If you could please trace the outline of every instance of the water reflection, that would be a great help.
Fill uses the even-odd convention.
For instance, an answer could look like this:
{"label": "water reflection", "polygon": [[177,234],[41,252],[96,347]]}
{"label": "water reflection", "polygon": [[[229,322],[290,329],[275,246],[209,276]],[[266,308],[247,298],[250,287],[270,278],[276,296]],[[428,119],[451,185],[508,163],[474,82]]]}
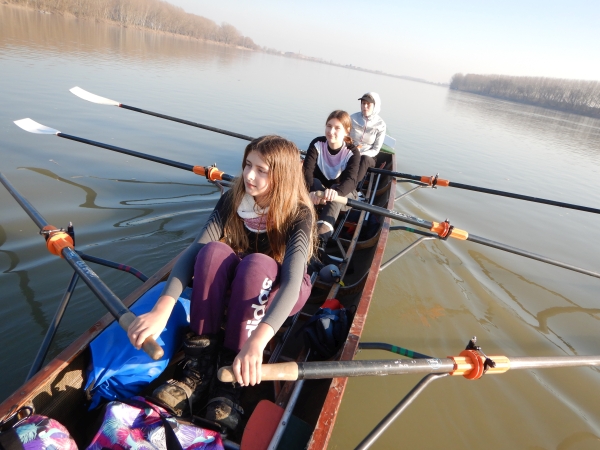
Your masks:
{"label": "water reflection", "polygon": [[474,119],[495,125],[502,124],[505,129],[513,133],[518,130],[529,137],[532,133],[542,139],[563,144],[577,153],[593,157],[596,161],[600,161],[600,120],[583,116],[500,100],[473,94],[449,90],[446,97],[446,109],[453,114],[463,115],[470,120]]}
{"label": "water reflection", "polygon": [[[0,5],[0,59],[5,51],[13,53],[22,49],[24,58],[46,58],[52,55],[70,55],[80,60],[92,57],[114,58],[116,54],[121,55],[124,64],[132,61],[141,63],[152,61],[168,64],[182,60],[213,61],[219,66],[228,67],[240,58],[252,57],[253,52],[189,38],[134,29],[51,14],[46,14],[7,5]],[[30,52],[36,50],[37,54]]]}
{"label": "water reflection", "polygon": [[[575,313],[587,315],[596,321],[600,320],[600,308],[588,308],[579,305],[569,298],[542,285],[527,279],[523,276],[499,264],[495,261],[476,251],[469,251],[470,255],[479,265],[483,273],[511,299],[525,315],[534,319],[537,324],[527,323],[534,329],[547,336],[553,336],[552,340],[557,339],[567,348],[571,354],[577,355],[578,351],[562,334],[548,325],[549,319]],[[543,300],[544,304],[550,302],[553,298],[567,303],[573,306],[554,306],[536,312],[532,311],[536,301]],[[509,283],[504,283],[499,279],[502,273],[511,275],[514,279]],[[514,282],[518,280],[526,284],[527,288],[520,287]],[[524,297],[531,306],[522,300]],[[511,290],[509,286],[516,286]],[[541,296],[540,291],[545,294]]]}
{"label": "water reflection", "polygon": [[[201,212],[211,211],[214,206],[205,208],[179,211],[156,217],[146,217],[152,215],[156,210],[152,208],[133,208],[129,205],[141,205],[180,204],[184,198],[188,202],[197,201],[203,197],[208,197],[210,203],[214,203],[214,195],[218,193],[219,189],[213,186],[202,186],[204,193],[170,197],[160,197],[130,200],[122,200],[118,203],[129,206],[123,207],[100,206],[96,202],[98,194],[90,187],[70,180],[62,177],[47,169],[31,167],[22,167],[22,169],[26,169],[56,180],[71,186],[77,187],[85,192],[85,201],[78,207],[102,210],[115,210],[140,211],[139,214],[114,223],[113,226],[117,228],[136,224],[149,223],[154,221],[163,220],[161,228],[173,217],[177,215]],[[97,177],[91,177],[97,179],[125,183],[143,184],[155,186],[165,185],[178,186],[189,186],[198,187],[198,185],[187,183],[165,182],[114,179]]]}
{"label": "water reflection", "polygon": [[[587,443],[592,443],[594,446],[600,446],[600,437],[590,432],[580,431],[582,432],[575,432],[568,436],[562,441],[557,445],[556,450],[570,450],[582,448],[580,444]],[[536,450],[535,448],[532,450]]]}
{"label": "water reflection", "polygon": [[[18,278],[19,282],[18,283],[20,291],[31,310],[31,315],[36,323],[39,325],[39,329],[43,332],[48,328],[48,322],[42,309],[42,303],[36,300],[35,299],[35,292],[29,285],[30,281],[29,276],[29,272],[26,270],[13,270],[19,265],[20,261],[19,256],[14,252],[0,249],[0,253],[6,254],[10,262],[9,267],[1,273],[8,274],[15,274]],[[0,224],[0,248],[6,243],[7,235],[4,227]]]}

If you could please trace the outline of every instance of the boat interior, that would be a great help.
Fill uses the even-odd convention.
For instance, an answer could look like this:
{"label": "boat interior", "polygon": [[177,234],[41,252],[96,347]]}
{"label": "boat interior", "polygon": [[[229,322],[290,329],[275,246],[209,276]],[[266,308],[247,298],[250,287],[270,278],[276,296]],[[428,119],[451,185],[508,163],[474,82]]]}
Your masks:
{"label": "boat interior", "polygon": [[[351,359],[356,351],[385,246],[390,220],[364,211],[351,210],[340,214],[338,227],[326,250],[329,260],[338,266],[341,274],[341,283],[322,281],[315,270],[313,277],[313,291],[304,309],[295,316],[289,318],[265,352],[265,362],[309,361],[313,357],[304,344],[302,326],[319,308],[325,299],[336,298],[355,316],[346,343],[333,359]],[[103,408],[88,411],[88,398],[84,388],[87,370],[91,362],[89,344],[114,318],[107,314],[31,378],[16,392],[0,405],[0,417],[9,413],[12,408],[30,404],[36,412],[56,419],[68,428],[80,448],[84,448],[98,429],[102,420]],[[244,390],[242,405],[245,412],[244,421],[250,417],[258,402],[266,399],[284,408],[294,396],[293,416],[298,425],[294,427],[301,436],[293,439],[298,448],[305,448],[310,438],[309,448],[325,448],[331,431],[321,431],[320,437],[312,433],[324,419],[324,405],[329,402],[329,410],[338,410],[345,382],[335,395],[329,392],[333,389],[331,379],[318,380],[306,380],[301,388],[302,395],[292,395],[298,382],[279,382],[267,381]],[[395,189],[395,178],[385,175],[368,174],[362,189],[362,201],[386,208],[392,208]],[[129,306],[156,283],[167,278],[174,261],[171,261],[123,300],[124,305]],[[147,395],[157,386],[173,375],[182,356],[178,354],[172,360],[167,370],[140,394]],[[381,151],[377,158],[377,167],[395,171],[394,153]],[[242,439],[243,427],[239,427],[240,431],[227,437],[228,447],[235,448]],[[202,416],[202,402],[193,413]],[[286,444],[278,448],[293,448]]]}

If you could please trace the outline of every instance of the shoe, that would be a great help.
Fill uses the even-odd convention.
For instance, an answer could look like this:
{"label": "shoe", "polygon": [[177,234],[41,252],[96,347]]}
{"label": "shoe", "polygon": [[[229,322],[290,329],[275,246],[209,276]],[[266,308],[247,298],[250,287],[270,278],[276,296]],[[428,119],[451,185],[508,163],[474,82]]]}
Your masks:
{"label": "shoe", "polygon": [[[211,395],[212,399],[207,403],[206,419],[218,423],[230,432],[235,431],[239,424],[244,413],[243,409],[240,405],[240,399],[243,387],[236,383],[226,383],[216,380]],[[219,366],[231,366],[237,353],[223,348]]]}
{"label": "shoe", "polygon": [[185,357],[182,363],[180,375],[173,379],[169,380],[154,391],[152,395],[153,399],[179,417],[188,412],[192,414],[192,405],[208,387],[216,369],[215,355],[216,357],[217,340],[216,336],[200,335],[190,332],[184,337],[184,349]]}

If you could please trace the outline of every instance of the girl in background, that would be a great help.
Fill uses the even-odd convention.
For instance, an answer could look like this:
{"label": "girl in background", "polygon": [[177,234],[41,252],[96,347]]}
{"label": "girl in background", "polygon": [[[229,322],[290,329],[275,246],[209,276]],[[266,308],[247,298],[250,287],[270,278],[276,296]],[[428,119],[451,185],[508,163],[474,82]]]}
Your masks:
{"label": "girl in background", "polygon": [[[335,222],[343,205],[330,201],[338,195],[356,199],[357,195],[358,172],[360,163],[360,154],[350,138],[351,128],[351,119],[347,112],[340,110],[335,110],[329,115],[325,124],[325,136],[317,137],[310,143],[303,166],[304,178],[310,193],[310,198],[314,205],[323,205],[318,215],[317,230],[320,244],[323,248],[333,233]],[[316,196],[316,191],[325,191],[322,198]]]}

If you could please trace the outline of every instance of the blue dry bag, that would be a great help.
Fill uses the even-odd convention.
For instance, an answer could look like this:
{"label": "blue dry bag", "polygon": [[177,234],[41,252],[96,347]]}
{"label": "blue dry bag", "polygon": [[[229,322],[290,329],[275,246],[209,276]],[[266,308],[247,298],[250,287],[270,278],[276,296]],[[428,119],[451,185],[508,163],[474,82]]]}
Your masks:
{"label": "blue dry bag", "polygon": [[[189,297],[192,289],[188,288],[183,293],[173,310],[166,327],[156,341],[164,350],[164,356],[155,362],[144,351],[135,349],[130,343],[126,333],[117,322],[112,323],[98,336],[90,343],[91,359],[86,386],[86,391],[91,400],[90,409],[97,407],[103,400],[109,401],[129,398],[140,393],[143,388],[160,375],[167,366],[170,359],[180,346],[184,330],[189,324]],[[133,313],[140,315],[150,311],[156,302],[162,291],[165,283],[158,284],[148,291],[130,308]]]}

